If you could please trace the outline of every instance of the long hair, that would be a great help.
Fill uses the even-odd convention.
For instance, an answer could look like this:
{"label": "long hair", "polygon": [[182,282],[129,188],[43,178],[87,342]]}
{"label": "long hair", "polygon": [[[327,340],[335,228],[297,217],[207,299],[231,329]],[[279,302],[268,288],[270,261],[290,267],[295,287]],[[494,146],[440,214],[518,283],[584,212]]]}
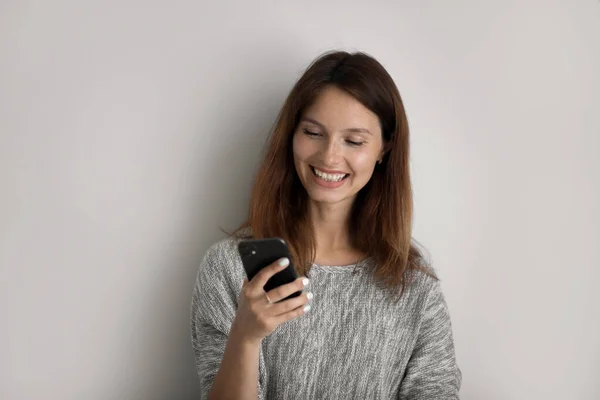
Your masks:
{"label": "long hair", "polygon": [[378,116],[381,127],[385,153],[381,163],[376,165],[371,179],[359,192],[352,207],[350,229],[352,245],[369,256],[374,262],[373,278],[402,294],[410,282],[414,271],[419,270],[437,279],[432,270],[425,264],[423,255],[412,242],[412,226],[413,206],[411,182],[409,172],[409,128],[402,99],[392,78],[377,60],[363,52],[350,53],[343,51],[326,52],[312,62],[290,92],[279,113],[268,142],[264,158],[259,168],[251,194],[248,219],[233,233],[238,235],[248,228],[253,238],[281,237],[287,242],[297,272],[301,275],[307,275],[315,258],[315,244],[308,212],[308,195],[295,170],[292,145],[294,132],[304,111],[313,103],[323,87],[333,85],[347,92]]}

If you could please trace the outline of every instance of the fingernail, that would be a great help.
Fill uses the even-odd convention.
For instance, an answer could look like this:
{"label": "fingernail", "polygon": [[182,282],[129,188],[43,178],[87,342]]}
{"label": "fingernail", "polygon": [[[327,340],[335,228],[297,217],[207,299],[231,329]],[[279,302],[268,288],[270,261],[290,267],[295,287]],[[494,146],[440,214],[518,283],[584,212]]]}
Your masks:
{"label": "fingernail", "polygon": [[285,257],[283,258],[281,258],[278,262],[279,265],[281,266],[285,266],[289,265],[289,259]]}
{"label": "fingernail", "polygon": [[310,305],[306,305],[303,310],[305,311],[303,312],[308,312],[311,308],[311,306]]}
{"label": "fingernail", "polygon": [[309,292],[307,293],[307,297],[310,301],[313,297],[313,293],[312,292]]}
{"label": "fingernail", "polygon": [[307,278],[303,278],[302,281],[304,286],[308,285],[309,283],[309,279]]}

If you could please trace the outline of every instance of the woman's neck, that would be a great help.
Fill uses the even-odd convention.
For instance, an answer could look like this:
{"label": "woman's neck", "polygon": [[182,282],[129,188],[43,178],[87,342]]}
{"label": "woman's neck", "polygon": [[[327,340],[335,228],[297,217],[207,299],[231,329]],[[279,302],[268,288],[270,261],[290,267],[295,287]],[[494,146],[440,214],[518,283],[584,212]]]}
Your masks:
{"label": "woman's neck", "polygon": [[315,262],[319,264],[341,265],[354,262],[356,258],[360,259],[363,255],[359,253],[353,248],[349,230],[351,205],[336,203],[337,204],[311,202],[309,209],[316,247]]}

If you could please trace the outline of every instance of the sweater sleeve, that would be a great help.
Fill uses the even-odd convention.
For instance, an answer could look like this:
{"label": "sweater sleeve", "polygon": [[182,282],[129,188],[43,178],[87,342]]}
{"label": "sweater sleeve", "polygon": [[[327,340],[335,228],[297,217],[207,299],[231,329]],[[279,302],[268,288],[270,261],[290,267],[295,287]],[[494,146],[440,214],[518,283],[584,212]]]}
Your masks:
{"label": "sweater sleeve", "polygon": [[[241,281],[237,282],[236,274],[232,272],[234,267],[233,262],[224,256],[224,251],[213,245],[207,252],[200,265],[192,295],[191,314],[191,337],[200,384],[200,400],[206,400],[211,387],[223,357],[231,326],[237,310],[238,296],[241,289]],[[265,395],[259,378],[258,387],[258,400],[265,400]],[[262,347],[260,356],[262,358]]]}
{"label": "sweater sleeve", "polygon": [[398,400],[458,400],[462,378],[462,374],[456,362],[450,317],[445,299],[437,280],[428,279],[428,293],[425,299],[421,324],[414,349],[405,371],[398,395]]}

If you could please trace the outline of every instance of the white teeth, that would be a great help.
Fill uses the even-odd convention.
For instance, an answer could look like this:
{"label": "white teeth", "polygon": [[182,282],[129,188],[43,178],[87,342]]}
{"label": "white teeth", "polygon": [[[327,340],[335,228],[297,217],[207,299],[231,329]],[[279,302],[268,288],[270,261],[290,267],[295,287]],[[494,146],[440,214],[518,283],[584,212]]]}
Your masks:
{"label": "white teeth", "polygon": [[341,181],[346,175],[347,174],[328,174],[319,170],[315,168],[312,169],[315,171],[316,175],[323,179],[323,180],[333,182]]}

